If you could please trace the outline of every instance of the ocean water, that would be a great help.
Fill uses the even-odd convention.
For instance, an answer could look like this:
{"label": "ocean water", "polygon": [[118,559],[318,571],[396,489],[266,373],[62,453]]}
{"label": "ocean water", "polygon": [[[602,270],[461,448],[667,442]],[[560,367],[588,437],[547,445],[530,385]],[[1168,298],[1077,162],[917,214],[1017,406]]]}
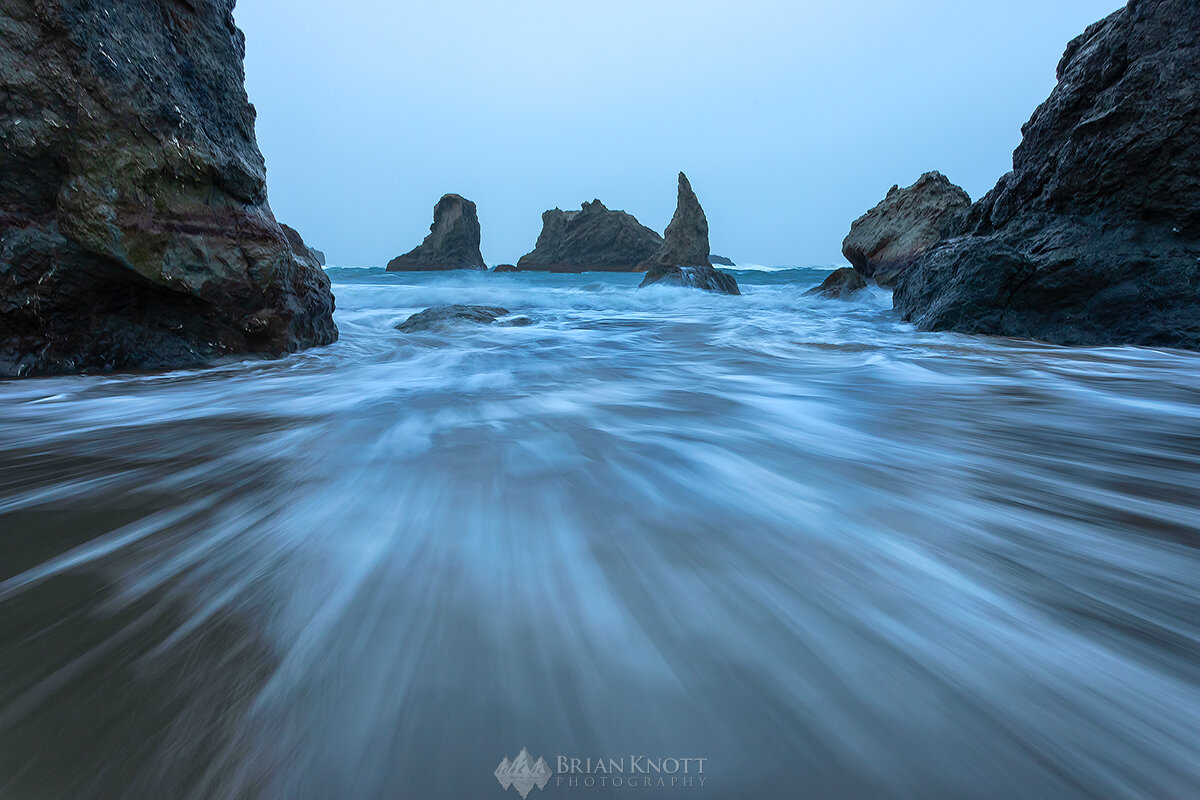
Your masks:
{"label": "ocean water", "polygon": [[[850,303],[805,297],[824,271],[735,272],[745,295],[733,298],[674,288],[635,289],[640,275],[403,274],[333,268],[341,342],[286,358],[172,372],[0,382],[0,798],[278,798],[285,800],[518,797],[492,774],[524,749],[556,772],[560,758],[621,759],[624,773],[555,774],[529,797],[832,798],[1195,798],[1200,788],[1200,354],[1132,348],[1071,349],[1026,342],[918,332],[898,319],[881,290]],[[497,304],[536,320],[529,328],[466,327],[406,336],[393,327],[416,310],[447,302]],[[689,773],[638,773],[630,758],[688,759]]]}

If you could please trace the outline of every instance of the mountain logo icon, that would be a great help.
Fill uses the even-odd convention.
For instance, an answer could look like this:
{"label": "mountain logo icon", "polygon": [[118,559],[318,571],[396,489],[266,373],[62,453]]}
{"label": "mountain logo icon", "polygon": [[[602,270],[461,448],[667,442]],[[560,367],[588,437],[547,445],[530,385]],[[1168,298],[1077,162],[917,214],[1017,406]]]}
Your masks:
{"label": "mountain logo icon", "polygon": [[506,756],[493,773],[505,791],[511,787],[515,788],[520,797],[525,800],[534,787],[544,790],[553,773],[543,758],[538,758],[535,763],[524,747],[514,761],[510,761]]}

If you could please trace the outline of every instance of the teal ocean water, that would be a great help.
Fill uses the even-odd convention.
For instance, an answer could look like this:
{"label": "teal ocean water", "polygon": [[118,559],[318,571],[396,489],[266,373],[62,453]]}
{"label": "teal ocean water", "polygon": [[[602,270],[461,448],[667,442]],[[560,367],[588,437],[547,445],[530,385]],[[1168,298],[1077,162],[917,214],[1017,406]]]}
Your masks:
{"label": "teal ocean water", "polygon": [[[881,289],[848,303],[805,296],[827,270],[735,271],[743,297],[638,285],[641,275],[413,273],[331,268],[341,341],[277,361],[250,360],[176,372],[0,381],[0,796],[19,798],[509,798],[492,772],[526,748],[533,758],[704,758],[705,786],[637,787],[636,796],[716,798],[1191,798],[1200,789],[1200,354],[1132,348],[1071,349],[1028,342],[920,332],[898,319]],[[535,320],[529,327],[465,326],[413,335],[393,329],[410,314],[442,302],[499,305]],[[559,774],[529,797],[628,796],[632,789],[558,783]]]}

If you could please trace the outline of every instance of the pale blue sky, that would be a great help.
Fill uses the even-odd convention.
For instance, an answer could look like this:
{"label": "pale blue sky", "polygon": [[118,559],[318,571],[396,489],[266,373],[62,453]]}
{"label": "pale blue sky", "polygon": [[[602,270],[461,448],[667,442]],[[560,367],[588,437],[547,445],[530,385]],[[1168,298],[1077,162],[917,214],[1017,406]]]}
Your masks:
{"label": "pale blue sky", "polygon": [[378,265],[418,244],[428,230],[433,205],[443,193],[458,192],[478,203],[488,263],[513,261],[533,247],[545,208],[573,208],[595,196],[661,231],[674,209],[676,171],[686,170],[708,214],[713,250],[742,261],[771,265],[840,263],[840,243],[854,218],[876,203],[893,183],[909,184],[925,171],[938,168],[978,199],[1009,167],[1021,126],[1054,85],[1055,67],[1067,43],[1090,23],[1121,7],[1119,0],[596,0],[460,0],[451,4],[364,0],[241,1],[234,15],[247,34],[247,89],[258,110],[258,139],[267,160],[271,202],[278,218],[296,227],[335,264]]}

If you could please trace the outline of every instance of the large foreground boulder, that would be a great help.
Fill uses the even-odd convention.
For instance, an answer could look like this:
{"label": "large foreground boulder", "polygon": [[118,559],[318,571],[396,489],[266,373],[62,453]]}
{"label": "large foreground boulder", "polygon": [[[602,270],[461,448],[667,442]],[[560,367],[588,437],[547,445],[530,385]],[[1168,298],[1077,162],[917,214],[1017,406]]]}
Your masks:
{"label": "large foreground boulder", "polygon": [[678,193],[677,208],[666,230],[663,245],[655,255],[638,266],[638,271],[645,271],[646,275],[639,288],[658,283],[696,288],[728,294],[741,294],[736,282],[732,275],[714,269],[709,260],[708,224],[703,210],[685,174],[680,172],[678,178]]}
{"label": "large foreground boulder", "polygon": [[972,208],[966,235],[934,247],[898,280],[895,308],[925,329],[1005,335],[1068,344],[1132,344],[1200,349],[1200,110],[1200,5],[1194,0],[1131,0],[1125,8],[1097,23],[1069,45],[1058,69],[1058,86],[1024,128],[1024,138],[1014,155],[1014,170]]}
{"label": "large foreground boulder", "polygon": [[291,239],[274,218],[267,201],[264,161],[254,138],[254,114],[243,85],[244,41],[232,18],[233,0],[125,0],[121,2],[6,0],[0,10],[0,73],[4,101],[0,110],[0,376],[184,366],[221,356],[250,353],[276,355],[337,340],[329,281],[298,236]]}
{"label": "large foreground boulder", "polygon": [[962,232],[972,203],[969,195],[938,172],[929,172],[908,188],[893,186],[883,201],[853,223],[850,233],[843,242],[843,255],[862,276],[885,286],[893,284],[899,275],[935,244]]}
{"label": "large foreground boulder", "polygon": [[387,266],[388,271],[454,270],[459,269],[487,270],[487,266],[480,251],[481,231],[475,203],[456,194],[447,194],[439,200],[434,209],[434,218],[429,234],[422,244],[406,254],[393,259]]}
{"label": "large foreground boulder", "polygon": [[534,250],[518,260],[517,269],[559,272],[608,271],[629,272],[661,249],[664,240],[656,232],[640,224],[633,216],[622,211],[608,209],[598,199],[583,204],[579,211],[548,210],[542,215],[543,226]]}

